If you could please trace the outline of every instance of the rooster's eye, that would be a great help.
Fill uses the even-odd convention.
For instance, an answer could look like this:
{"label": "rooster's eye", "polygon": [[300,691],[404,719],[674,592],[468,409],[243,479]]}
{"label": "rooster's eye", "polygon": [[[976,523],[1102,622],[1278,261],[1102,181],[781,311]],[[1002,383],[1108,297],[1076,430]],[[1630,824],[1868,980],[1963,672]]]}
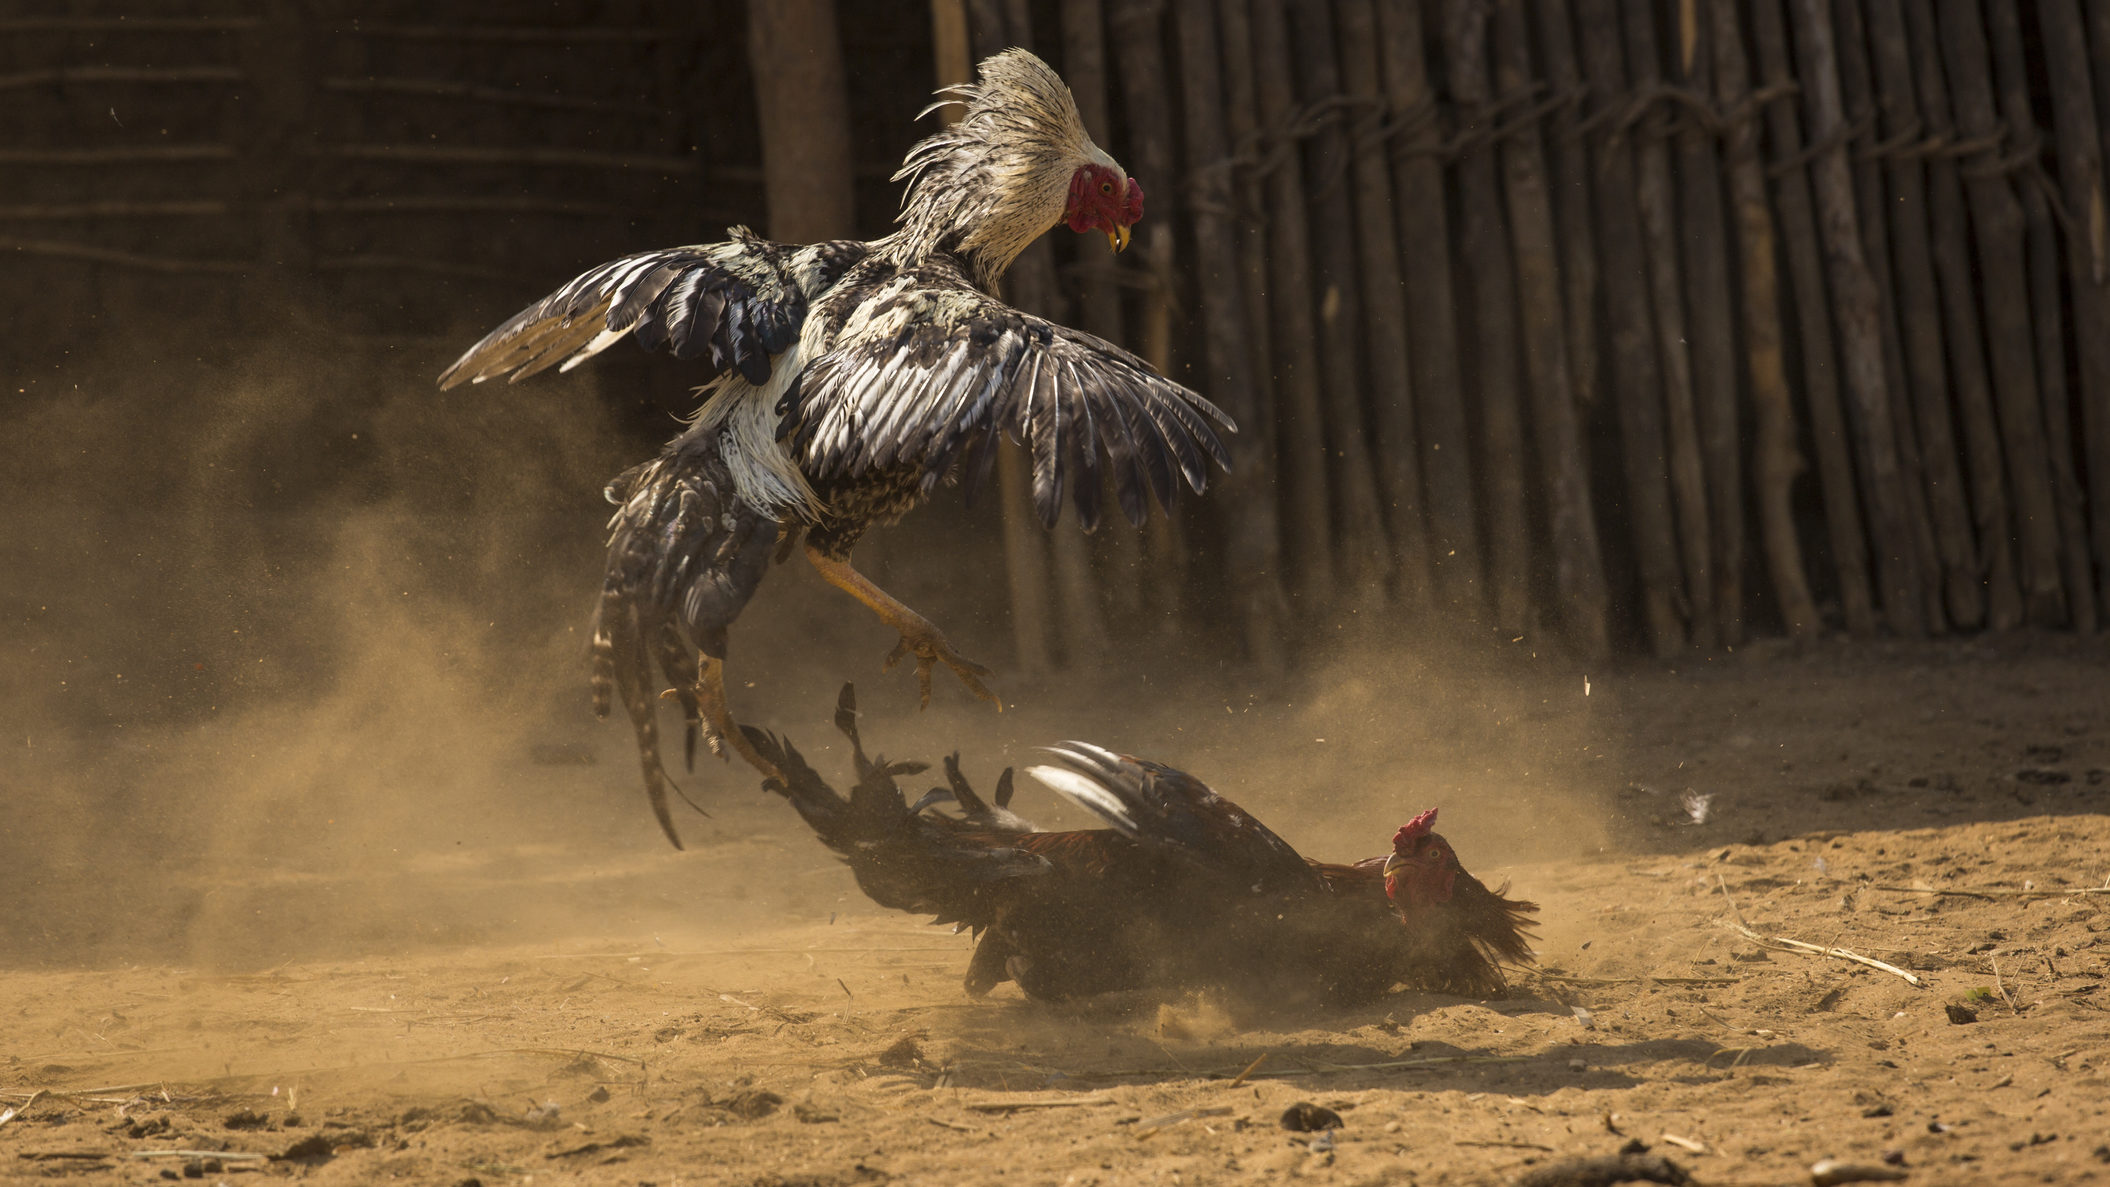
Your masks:
{"label": "rooster's eye", "polygon": [[1101,187],[1102,194],[1112,195],[1113,189],[1111,182],[1102,182]]}

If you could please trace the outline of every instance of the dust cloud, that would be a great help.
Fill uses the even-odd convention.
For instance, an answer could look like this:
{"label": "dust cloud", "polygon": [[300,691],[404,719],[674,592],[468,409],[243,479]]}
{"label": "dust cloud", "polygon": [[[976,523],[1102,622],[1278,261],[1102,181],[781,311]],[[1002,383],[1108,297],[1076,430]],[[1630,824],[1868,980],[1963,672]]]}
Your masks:
{"label": "dust cloud", "polygon": [[[624,395],[589,377],[440,392],[431,383],[447,354],[421,339],[388,356],[299,338],[218,359],[144,346],[28,378],[0,425],[0,610],[0,750],[6,826],[0,833],[0,943],[19,966],[180,962],[235,970],[316,957],[591,935],[686,935],[824,918],[856,898],[851,880],[745,772],[705,758],[682,783],[711,816],[681,813],[690,853],[668,850],[645,810],[626,724],[592,720],[583,681],[585,628],[598,580],[606,479],[651,448],[610,413]],[[1122,649],[1055,676],[1009,672],[999,559],[956,547],[947,533],[986,530],[947,495],[862,552],[875,577],[942,624],[964,651],[996,665],[1009,711],[995,715],[940,674],[932,710],[918,714],[912,677],[878,671],[888,632],[797,564],[775,571],[735,632],[731,674],[739,715],[786,734],[832,776],[848,765],[828,714],[841,681],[858,682],[868,747],[930,762],[957,748],[978,786],[1055,739],[1080,738],[1184,767],[1243,804],[1311,856],[1342,860],[1383,852],[1395,827],[1431,805],[1468,866],[1493,882],[1510,866],[1595,850],[1618,709],[1604,681],[1586,697],[1582,670],[1516,643],[1492,657],[1482,639],[1410,637],[1398,625],[1345,623],[1286,680],[1268,685],[1216,654],[1161,644]],[[1090,825],[1045,789],[1024,784],[1016,807],[1048,827]]]}

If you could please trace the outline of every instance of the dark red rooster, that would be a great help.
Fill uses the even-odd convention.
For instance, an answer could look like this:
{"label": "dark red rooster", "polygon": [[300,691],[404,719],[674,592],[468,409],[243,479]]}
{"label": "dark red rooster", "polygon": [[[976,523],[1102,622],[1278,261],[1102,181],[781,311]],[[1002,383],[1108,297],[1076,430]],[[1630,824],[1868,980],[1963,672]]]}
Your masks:
{"label": "dark red rooster", "polygon": [[993,701],[984,669],[959,655],[935,626],[853,569],[850,550],[868,527],[892,522],[955,475],[972,489],[992,471],[1000,435],[1030,449],[1035,509],[1052,527],[1067,495],[1087,530],[1099,520],[1103,463],[1125,516],[1141,524],[1149,494],[1168,504],[1181,480],[1199,492],[1232,424],[1217,408],[1114,344],[1008,307],[996,297],[1001,275],[1027,245],[1057,226],[1104,234],[1118,250],[1143,212],[1143,188],[1093,142],[1063,81],[1032,53],[1011,49],[981,63],[979,84],[953,89],[961,120],[915,145],[896,179],[909,181],[897,232],[877,241],[779,245],[734,227],[729,241],[639,253],[589,270],[494,329],[441,375],[442,387],[575,366],[627,336],[686,362],[703,398],[688,430],[606,488],[616,510],[593,639],[595,706],[603,716],[618,696],[633,721],[648,795],[665,834],[678,847],[658,744],[657,701],[669,683],[686,712],[690,763],[699,733],[716,752],[727,745],[769,775],[766,762],[731,725],[723,671],[728,632],[775,557],[786,556],[801,534],[812,566],[901,633],[889,662],[912,656],[926,704],[934,665],[945,664],[973,693]]}
{"label": "dark red rooster", "polygon": [[[786,797],[826,846],[845,858],[866,895],[885,907],[931,913],[980,937],[964,985],[976,997],[1011,979],[1031,998],[1062,1000],[1122,990],[1222,987],[1255,1002],[1350,1004],[1374,1000],[1397,986],[1485,998],[1505,991],[1501,963],[1530,961],[1528,926],[1536,906],[1488,889],[1462,867],[1427,810],[1398,830],[1390,853],[1347,866],[1311,862],[1243,810],[1184,772],[1073,741],[1048,749],[1051,763],[1027,771],[1106,821],[1106,830],[1041,832],[1010,812],[1011,772],[1005,771],[991,804],[970,789],[954,756],[945,762],[949,785],[909,805],[897,781],[927,767],[866,756],[858,734],[853,691],[845,687],[835,721],[852,743],[857,779],[847,799],[830,788],[789,742],[749,726],[749,740],[781,772],[764,786]],[[959,818],[930,810],[946,798],[958,802]]]}

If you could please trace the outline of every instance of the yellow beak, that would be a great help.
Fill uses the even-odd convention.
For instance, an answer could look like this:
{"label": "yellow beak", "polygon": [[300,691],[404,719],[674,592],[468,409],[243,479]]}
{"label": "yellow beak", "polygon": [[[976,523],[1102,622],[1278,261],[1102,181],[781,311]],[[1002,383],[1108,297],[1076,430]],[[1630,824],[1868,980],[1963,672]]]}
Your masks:
{"label": "yellow beak", "polygon": [[1406,859],[1397,852],[1389,856],[1382,870],[1383,876],[1390,877],[1396,869],[1407,864]]}
{"label": "yellow beak", "polygon": [[1112,228],[1106,232],[1111,249],[1117,253],[1123,251],[1129,243],[1131,236],[1130,228],[1123,226]]}

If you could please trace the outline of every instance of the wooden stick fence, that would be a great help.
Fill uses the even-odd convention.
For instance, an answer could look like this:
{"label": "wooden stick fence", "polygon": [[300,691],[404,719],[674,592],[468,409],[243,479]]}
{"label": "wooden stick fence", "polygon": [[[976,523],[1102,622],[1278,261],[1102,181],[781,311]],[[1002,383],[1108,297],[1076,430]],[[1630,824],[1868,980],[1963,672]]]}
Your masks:
{"label": "wooden stick fence", "polygon": [[[1031,523],[1016,458],[999,480],[1017,663],[1039,669],[1087,657],[1155,622],[1232,636],[1264,667],[1355,613],[1414,633],[1470,623],[1593,658],[1626,649],[1668,658],[1765,634],[1921,635],[2030,625],[2094,631],[2110,608],[2110,216],[2103,169],[2110,119],[2110,7],[2063,0],[930,0],[938,82],[963,79],[975,58],[1011,43],[1032,46],[1066,72],[1092,131],[1150,187],[1150,215],[1126,257],[1037,244],[1012,271],[1009,298],[1120,341],[1202,389],[1239,419],[1234,476],[1138,536],[1117,523],[1098,542]],[[602,184],[620,176],[707,189],[795,185],[748,160],[707,158],[666,106],[674,44],[722,31],[647,4],[658,23],[616,28],[431,23],[305,29],[383,53],[375,70],[274,74],[269,53],[211,62],[22,63],[0,78],[9,95],[148,87],[156,96],[263,84],[345,103],[433,104],[661,129],[618,142],[424,143],[275,127],[272,153],[219,133],[177,144],[0,142],[0,163],[97,186],[93,202],[36,192],[0,206],[0,254],[154,273],[239,271],[246,261],[143,249],[145,230],[236,222],[280,190],[277,235],[340,235],[299,251],[257,250],[304,274],[415,272],[495,281],[515,269],[344,240],[344,228],[509,215],[617,221],[630,206]],[[660,82],[639,90],[514,88],[385,57],[394,45],[544,53],[560,45],[657,58]],[[422,179],[504,171],[521,185],[330,192],[309,181],[340,168]],[[246,17],[134,20],[129,28],[264,44],[271,21]],[[226,193],[111,187],[105,176],[258,171]],[[0,20],[0,38],[124,34],[124,21],[51,17]],[[120,224],[142,231],[130,240],[58,235]],[[861,155],[828,184],[877,180]]]}
{"label": "wooden stick fence", "polygon": [[[1458,614],[1509,634],[1557,633],[1577,655],[1733,646],[1752,633],[1913,635],[2030,624],[2096,629],[2110,554],[2110,222],[2102,210],[2104,80],[2093,76],[2087,37],[2110,40],[2110,18],[2087,26],[2075,0],[2026,7],[1905,0],[1661,0],[1656,13],[1606,0],[1184,0],[1170,4],[1110,1],[1063,5],[1067,49],[1096,44],[1079,25],[1099,9],[1128,46],[1156,35],[1175,47],[1187,174],[1170,211],[1201,257],[1172,278],[1201,360],[1200,378],[1252,427],[1234,446],[1276,514],[1214,516],[1224,536],[1317,619],[1381,605],[1410,623]],[[1222,609],[1256,654],[1275,655],[1304,628],[1262,615],[1244,592]],[[1125,90],[1107,117],[1114,129],[1160,123],[1150,96]],[[1129,328],[1099,289],[1079,288],[1079,316],[1103,333]]]}

